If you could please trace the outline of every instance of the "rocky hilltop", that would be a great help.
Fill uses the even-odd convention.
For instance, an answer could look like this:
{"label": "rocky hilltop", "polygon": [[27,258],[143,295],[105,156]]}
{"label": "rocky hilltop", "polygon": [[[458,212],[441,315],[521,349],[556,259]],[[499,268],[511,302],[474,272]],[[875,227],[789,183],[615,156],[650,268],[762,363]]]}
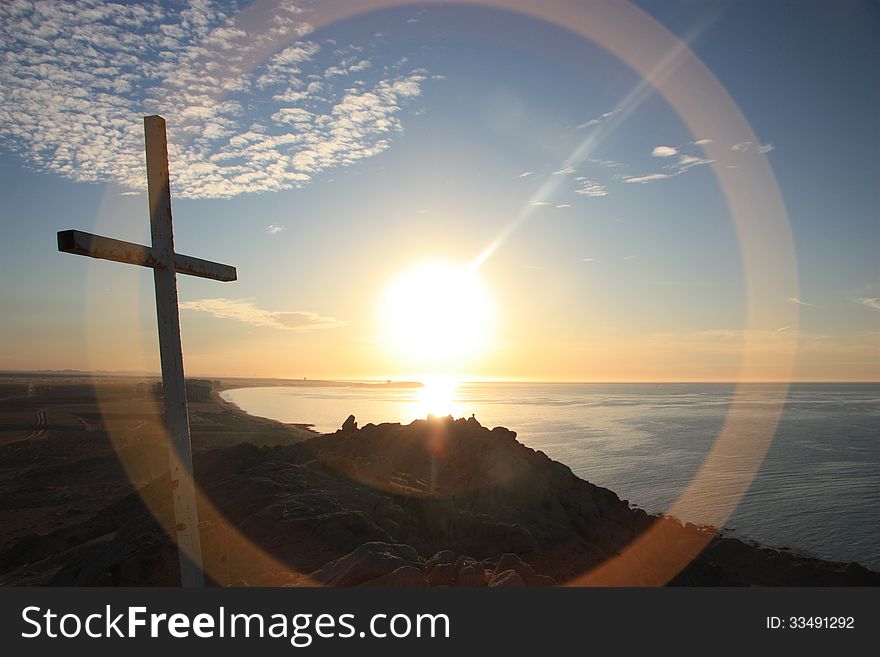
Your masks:
{"label": "rocky hilltop", "polygon": [[[198,450],[195,455],[196,476],[206,495],[200,506],[204,560],[210,579],[218,585],[453,586],[546,586],[570,583],[610,585],[879,585],[880,575],[855,564],[831,563],[715,535],[714,530],[635,510],[613,492],[576,477],[568,467],[518,442],[513,430],[482,427],[476,419],[431,418],[411,423],[358,426],[351,416],[339,431],[286,445],[264,446],[249,444]],[[166,474],[83,520],[45,534],[26,536],[0,553],[0,571],[4,584],[88,585],[176,585],[177,553],[164,528],[172,525],[169,481]]]}

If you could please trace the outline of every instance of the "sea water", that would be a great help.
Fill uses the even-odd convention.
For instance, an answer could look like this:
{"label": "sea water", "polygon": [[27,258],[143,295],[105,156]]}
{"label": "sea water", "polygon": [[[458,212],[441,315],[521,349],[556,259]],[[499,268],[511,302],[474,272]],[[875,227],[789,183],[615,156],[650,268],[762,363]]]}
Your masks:
{"label": "sea water", "polygon": [[[734,395],[733,384],[667,384],[464,383],[446,387],[441,383],[424,388],[342,387],[249,388],[225,391],[222,396],[247,412],[285,422],[308,423],[323,432],[335,431],[349,414],[354,414],[361,426],[368,422],[408,422],[435,410],[461,417],[475,416],[485,427],[504,426],[517,432],[520,441],[569,466],[578,476],[610,489],[649,512],[666,512],[690,483],[718,437]],[[728,534],[828,559],[858,562],[880,571],[880,384],[810,384],[792,384],[785,392],[785,403],[766,455],[754,479],[723,527]],[[741,386],[740,395],[747,397],[750,415],[775,414],[779,406],[769,401],[780,388],[769,383]],[[708,508],[703,513],[697,504],[684,520],[704,523],[713,516]]]}

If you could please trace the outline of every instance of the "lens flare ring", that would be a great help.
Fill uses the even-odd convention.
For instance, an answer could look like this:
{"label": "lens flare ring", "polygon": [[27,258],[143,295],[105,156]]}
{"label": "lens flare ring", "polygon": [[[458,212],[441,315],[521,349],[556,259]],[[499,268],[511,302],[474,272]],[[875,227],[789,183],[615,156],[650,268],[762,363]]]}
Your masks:
{"label": "lens flare ring", "polygon": [[[726,488],[710,524],[720,528],[736,507],[760,467],[772,439],[786,398],[796,346],[797,310],[795,304],[779,303],[798,287],[794,250],[788,219],[772,169],[764,154],[758,154],[751,168],[734,170],[719,166],[713,168],[732,217],[739,241],[746,289],[747,322],[738,382],[723,426],[712,449],[692,481],[667,513],[686,517],[689,509],[711,492],[717,499],[719,475],[725,474]],[[671,105],[696,139],[711,134],[714,142],[704,145],[707,157],[722,163],[728,155],[721,144],[760,143],[746,119],[720,82],[682,41],[638,7],[624,1],[585,3],[562,0],[458,0],[449,4],[512,12],[565,29],[606,49],[635,71]],[[571,580],[567,585],[663,585],[682,570],[714,535],[706,531],[704,541],[686,553],[672,550],[661,524],[653,526],[621,552],[593,570]],[[760,351],[757,332],[777,326],[790,326],[789,341],[772,364],[775,372],[786,372],[785,382],[762,397],[764,414],[754,415],[742,382],[763,378],[768,356]],[[309,19],[316,30],[368,13],[397,7],[430,5],[416,0],[321,0]],[[273,2],[257,2],[237,14],[235,23],[271,36],[260,51],[261,61],[302,36],[272,33]],[[288,572],[294,570],[256,545],[223,519],[225,542],[241,559],[264,565],[266,572]],[[646,579],[633,579],[633,565],[650,560],[662,565]],[[100,298],[102,286],[94,264],[90,264],[86,294]],[[517,226],[511,224],[472,265],[477,268]],[[223,518],[212,501],[197,488],[200,506],[211,516]],[[738,470],[733,476],[726,467],[732,457],[738,460]],[[221,583],[224,577],[206,564],[207,573]],[[100,340],[91,335],[89,350],[100,350]],[[154,516],[160,514],[155,502],[144,499]],[[109,436],[119,452],[123,436]],[[174,90],[163,91],[171,99]],[[162,89],[155,92],[161,103]],[[658,62],[667,62],[658,72]]]}

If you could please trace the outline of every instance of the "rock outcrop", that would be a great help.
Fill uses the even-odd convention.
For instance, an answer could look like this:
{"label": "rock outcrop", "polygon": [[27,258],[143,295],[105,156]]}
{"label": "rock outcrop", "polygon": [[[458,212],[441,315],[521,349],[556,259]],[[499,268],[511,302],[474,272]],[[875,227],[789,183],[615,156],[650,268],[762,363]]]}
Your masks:
{"label": "rock outcrop", "polygon": [[324,584],[334,586],[355,586],[368,583],[382,584],[407,580],[411,573],[419,573],[418,577],[424,585],[424,575],[421,574],[423,561],[411,546],[406,545],[370,542],[360,546],[350,553],[325,565],[310,575],[311,579]]}
{"label": "rock outcrop", "polygon": [[[207,497],[200,506],[204,560],[210,579],[218,585],[264,585],[534,587],[579,582],[586,572],[602,574],[588,583],[633,585],[665,583],[682,585],[879,585],[880,575],[855,564],[835,564],[717,536],[714,531],[632,509],[614,493],[576,477],[569,468],[518,442],[514,431],[484,428],[474,419],[431,418],[407,424],[358,425],[351,416],[339,431],[287,446],[262,447],[246,444],[195,453],[196,475]],[[177,552],[163,528],[171,526],[170,486],[167,475],[81,523],[41,536],[29,536],[0,555],[3,584],[98,585],[175,585]],[[651,549],[631,552],[628,548],[644,536],[652,536]]]}

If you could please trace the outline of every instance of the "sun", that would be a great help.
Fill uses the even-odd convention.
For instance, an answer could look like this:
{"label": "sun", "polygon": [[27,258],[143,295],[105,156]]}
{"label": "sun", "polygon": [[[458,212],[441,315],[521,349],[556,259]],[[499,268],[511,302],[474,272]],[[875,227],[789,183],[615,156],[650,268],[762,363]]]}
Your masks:
{"label": "sun", "polygon": [[382,338],[388,351],[410,371],[427,373],[448,372],[459,374],[459,370],[489,350],[494,326],[494,303],[488,287],[477,270],[465,265],[441,261],[429,261],[420,263],[401,273],[390,282],[380,300],[379,317]]}

